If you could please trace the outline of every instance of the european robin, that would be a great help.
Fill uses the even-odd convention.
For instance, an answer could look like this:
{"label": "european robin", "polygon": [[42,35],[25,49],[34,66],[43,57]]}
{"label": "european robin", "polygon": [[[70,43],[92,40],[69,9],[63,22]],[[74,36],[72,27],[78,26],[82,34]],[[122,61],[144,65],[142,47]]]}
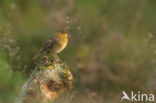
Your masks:
{"label": "european robin", "polygon": [[55,59],[56,61],[60,61],[59,57],[56,55],[59,53],[65,48],[68,42],[68,34],[67,30],[58,30],[56,34],[49,38],[48,41],[46,41],[42,48],[39,52],[39,53],[36,54],[33,59],[35,59],[43,53],[47,52],[45,53],[51,53]]}

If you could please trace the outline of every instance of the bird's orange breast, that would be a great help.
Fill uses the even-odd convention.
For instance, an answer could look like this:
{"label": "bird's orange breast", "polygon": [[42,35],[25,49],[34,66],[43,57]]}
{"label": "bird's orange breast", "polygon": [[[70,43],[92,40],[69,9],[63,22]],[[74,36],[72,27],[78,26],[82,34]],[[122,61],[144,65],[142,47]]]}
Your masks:
{"label": "bird's orange breast", "polygon": [[56,52],[58,53],[62,51],[66,46],[68,42],[68,38],[67,35],[60,35],[59,38],[60,38],[59,42],[59,46]]}

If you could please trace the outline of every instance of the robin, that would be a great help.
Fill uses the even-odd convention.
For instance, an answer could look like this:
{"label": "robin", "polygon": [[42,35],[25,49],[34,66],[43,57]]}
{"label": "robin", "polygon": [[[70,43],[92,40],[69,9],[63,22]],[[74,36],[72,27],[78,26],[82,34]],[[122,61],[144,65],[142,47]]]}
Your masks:
{"label": "robin", "polygon": [[68,42],[68,34],[67,30],[58,30],[57,33],[50,38],[49,38],[47,42],[46,41],[42,48],[39,52],[39,53],[36,54],[33,59],[35,59],[43,53],[46,53],[44,52],[48,53],[52,53],[52,54],[56,61],[60,61],[59,57],[56,55],[59,53],[65,48]]}

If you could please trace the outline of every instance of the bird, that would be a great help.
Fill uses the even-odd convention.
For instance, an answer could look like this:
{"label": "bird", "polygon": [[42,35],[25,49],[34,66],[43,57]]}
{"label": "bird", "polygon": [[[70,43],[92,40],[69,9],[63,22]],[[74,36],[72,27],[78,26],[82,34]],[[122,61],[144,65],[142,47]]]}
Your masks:
{"label": "bird", "polygon": [[56,55],[59,53],[67,46],[68,40],[68,31],[66,30],[58,30],[55,35],[54,35],[48,39],[40,50],[33,58],[34,60],[42,54],[45,53],[49,53],[47,54],[51,53],[53,57],[54,57],[56,61],[60,61],[60,58]]}

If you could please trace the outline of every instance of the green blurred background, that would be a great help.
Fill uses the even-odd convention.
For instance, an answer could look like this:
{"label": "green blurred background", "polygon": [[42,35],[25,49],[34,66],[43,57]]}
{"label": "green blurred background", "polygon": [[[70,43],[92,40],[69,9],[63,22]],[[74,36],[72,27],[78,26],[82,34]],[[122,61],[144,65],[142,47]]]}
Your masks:
{"label": "green blurred background", "polygon": [[152,93],[156,94],[156,72],[155,68],[156,64],[156,36],[155,38],[156,30],[156,0],[63,0],[0,0],[0,103],[12,103],[18,95],[23,84],[30,75],[35,67],[35,63],[39,63],[40,59],[34,61],[32,58],[39,50],[47,39],[51,36],[56,33],[57,30],[67,28],[70,33],[70,38],[69,43],[66,49],[58,55],[70,67],[74,77],[73,88],[68,95],[58,99],[56,102],[69,103],[115,103],[120,102],[123,90],[127,92],[134,91],[141,91],[141,93]]}

